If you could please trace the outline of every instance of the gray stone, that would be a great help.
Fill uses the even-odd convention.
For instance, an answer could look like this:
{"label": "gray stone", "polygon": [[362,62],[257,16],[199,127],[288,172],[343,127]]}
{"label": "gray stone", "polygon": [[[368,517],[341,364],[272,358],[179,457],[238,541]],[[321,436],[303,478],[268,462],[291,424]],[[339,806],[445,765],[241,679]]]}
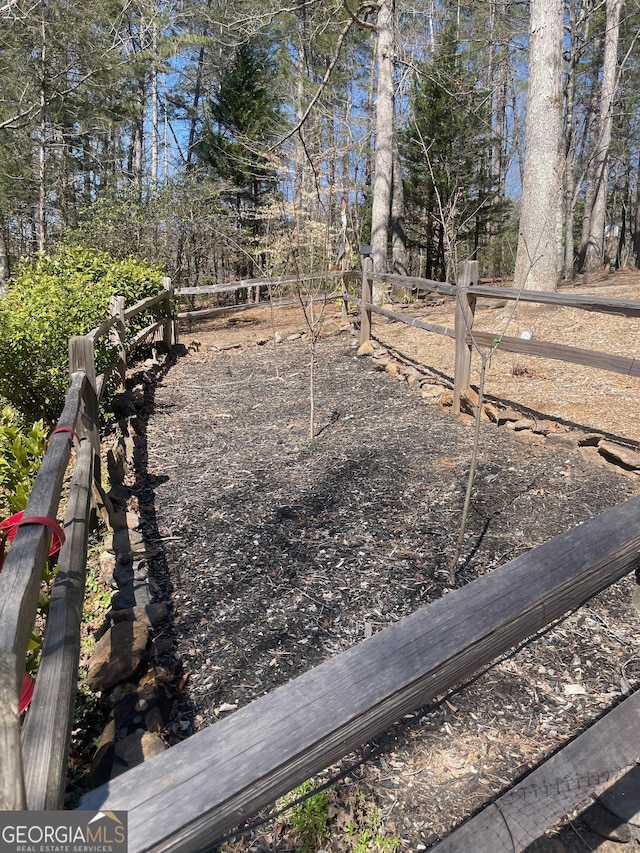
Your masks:
{"label": "gray stone", "polygon": [[136,405],[145,403],[145,385],[141,383],[136,385],[131,389],[134,402]]}
{"label": "gray stone", "polygon": [[153,600],[152,594],[148,584],[143,582],[139,583],[134,582],[133,591],[135,602],[135,606],[147,606],[151,604]]}
{"label": "gray stone", "polygon": [[165,621],[169,615],[169,605],[165,602],[157,602],[152,604],[135,606],[126,610],[120,610],[112,615],[114,622],[129,621],[140,621],[154,627]]}
{"label": "gray stone", "polygon": [[136,408],[134,395],[130,389],[126,389],[122,392],[114,395],[112,399],[112,407],[117,416],[127,417],[136,414]]}
{"label": "gray stone", "polygon": [[123,483],[126,473],[125,462],[125,455],[121,445],[117,444],[108,450],[106,456],[107,467],[109,478],[112,483]]}
{"label": "gray stone", "polygon": [[107,586],[111,586],[114,582],[114,572],[116,564],[115,555],[107,551],[101,552],[99,559],[100,573],[101,581]]}
{"label": "gray stone", "polygon": [[133,608],[137,604],[133,580],[127,584],[120,586],[117,592],[112,595],[111,604],[113,611],[126,610]]}
{"label": "gray stone", "polygon": [[132,582],[134,578],[134,569],[133,562],[130,560],[124,563],[117,561],[113,573],[113,577],[115,582],[120,590],[128,584]]}
{"label": "gray stone", "polygon": [[[636,826],[640,826],[640,765],[636,765],[627,772],[613,785],[600,795],[600,801],[609,811],[626,822]],[[630,754],[630,758],[635,757]]]}
{"label": "gray stone", "polygon": [[602,439],[602,435],[595,433],[590,433],[586,434],[582,434],[578,439],[578,446],[582,447],[589,446],[597,446]]}
{"label": "gray stone", "polygon": [[105,543],[106,550],[119,554],[144,555],[146,552],[146,547],[144,537],[140,531],[125,529],[115,531],[112,536],[108,537]]}
{"label": "gray stone", "polygon": [[430,399],[434,400],[439,399],[446,389],[443,386],[430,384],[426,384],[421,386],[420,391],[420,396],[424,399]]}
{"label": "gray stone", "polygon": [[631,835],[629,827],[626,822],[610,812],[606,807],[596,803],[586,810],[582,816],[582,818],[588,827],[598,835],[609,840],[621,843],[625,843],[631,840]]}
{"label": "gray stone", "polygon": [[510,429],[515,431],[532,430],[535,428],[535,421],[530,419],[522,418],[516,421],[508,421],[506,424],[507,429]]}
{"label": "gray stone", "polygon": [[136,513],[120,511],[122,512],[115,512],[109,516],[108,523],[111,530],[115,531],[129,528],[133,530],[139,528],[140,524],[140,518]]}
{"label": "gray stone", "polygon": [[131,494],[131,490],[119,482],[113,482],[107,494],[107,496],[112,503],[125,506]]}
{"label": "gray stone", "polygon": [[522,414],[510,408],[508,408],[499,412],[498,425],[501,425],[510,422],[516,422],[522,419]]}
{"label": "gray stone", "polygon": [[132,768],[165,751],[167,747],[161,737],[155,733],[139,729],[115,744],[115,759],[112,777]]}
{"label": "gray stone", "polygon": [[159,732],[164,729],[170,717],[172,706],[172,700],[162,688],[152,684],[139,685],[136,689],[127,692],[114,706],[114,714],[115,726],[120,736],[131,733],[133,730],[141,728],[149,732]]}
{"label": "gray stone", "polygon": [[91,787],[97,787],[109,780],[113,764],[115,749],[115,738],[116,730],[114,718],[109,720],[98,741],[96,750],[92,759],[90,771],[90,783]]}
{"label": "gray stone", "polygon": [[357,351],[357,355],[362,357],[365,356],[369,356],[373,355],[374,351],[374,347],[371,341],[366,341],[360,345]]}
{"label": "gray stone", "polygon": [[145,560],[138,560],[134,562],[133,566],[134,572],[134,579],[139,582],[142,581],[146,581],[148,577],[148,568],[147,564]]}
{"label": "gray stone", "polygon": [[547,442],[558,447],[575,449],[578,445],[575,435],[573,435],[569,432],[554,432],[549,434],[545,437]]}
{"label": "gray stone", "polygon": [[129,435],[123,437],[125,457],[125,461],[128,471],[132,471],[134,466],[135,452],[135,438],[133,438]]}
{"label": "gray stone", "polygon": [[601,440],[598,445],[598,452],[607,459],[622,466],[627,469],[636,470],[640,469],[640,453],[624,446],[610,441]]}
{"label": "gray stone", "polygon": [[138,669],[144,657],[149,631],[148,626],[143,622],[126,622],[116,623],[96,644],[89,662],[87,678],[90,689],[95,692],[102,692],[131,677]]}

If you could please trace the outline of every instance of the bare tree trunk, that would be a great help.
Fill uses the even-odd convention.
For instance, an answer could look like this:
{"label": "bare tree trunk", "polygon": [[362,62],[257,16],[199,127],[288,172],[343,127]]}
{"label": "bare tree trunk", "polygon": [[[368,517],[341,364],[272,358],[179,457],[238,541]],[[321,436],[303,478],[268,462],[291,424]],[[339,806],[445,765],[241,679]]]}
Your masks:
{"label": "bare tree trunk", "polygon": [[[578,267],[582,271],[591,225],[591,216],[595,192],[595,166],[593,157],[588,161],[584,195],[584,211],[581,232],[581,237]],[[594,66],[591,84],[591,92],[587,114],[585,118],[582,149],[587,150],[590,146],[595,132],[596,122],[596,109],[598,82],[598,74],[599,66]]]}
{"label": "bare tree trunk", "polygon": [[[387,252],[389,223],[391,208],[393,169],[394,105],[394,29],[395,7],[394,0],[381,0],[377,21],[377,54],[378,76],[376,108],[375,153],[375,175],[373,191],[371,241],[374,273],[385,273],[387,269]],[[373,302],[380,305],[384,296],[384,287],[374,281]]]}
{"label": "bare tree trunk", "polygon": [[393,145],[393,166],[391,214],[392,228],[392,247],[393,273],[400,275],[408,275],[407,249],[406,245],[405,218],[404,191],[397,135],[394,134]]}
{"label": "bare tree trunk", "polygon": [[564,203],[564,251],[563,278],[567,280],[573,278],[574,270],[574,250],[573,239],[575,196],[575,167],[576,141],[574,121],[576,72],[578,59],[575,4],[571,1],[568,5],[569,11],[569,53],[565,89],[565,104],[564,108],[565,120],[564,140],[565,148]]}
{"label": "bare tree trunk", "polygon": [[619,35],[619,24],[623,0],[606,0],[606,32],[598,127],[598,141],[594,157],[595,175],[595,188],[588,239],[584,254],[584,271],[596,270],[602,266],[604,247],[603,242],[607,200],[609,161],[613,121],[613,105],[617,83],[618,71],[618,62],[617,58]]}
{"label": "bare tree trunk", "polygon": [[[303,214],[306,152],[304,146],[304,127],[300,126],[294,141],[294,186],[293,190],[295,241],[295,250],[299,252],[301,239],[301,218]],[[304,113],[304,96],[305,88],[304,83],[306,72],[305,47],[307,40],[307,24],[306,5],[302,0],[298,0],[298,42],[296,48],[296,91],[295,112],[296,124],[301,125]]]}
{"label": "bare tree trunk", "polygon": [[640,154],[637,171],[636,197],[635,214],[633,245],[633,249],[635,257],[635,264],[636,268],[640,269]]}
{"label": "bare tree trunk", "polygon": [[46,136],[47,129],[46,112],[46,64],[47,60],[46,51],[46,30],[44,16],[41,22],[41,74],[39,98],[40,114],[40,123],[38,145],[38,211],[37,215],[38,225],[38,252],[44,253],[46,246]]}
{"label": "bare tree trunk", "polygon": [[525,157],[519,236],[514,279],[514,287],[553,291],[557,284],[559,266],[557,232],[561,210],[562,164],[560,149],[562,133],[563,0],[531,0],[529,71],[529,87],[527,105]]}
{"label": "bare tree trunk", "polygon": [[152,194],[155,195],[157,189],[159,165],[159,156],[158,103],[159,99],[158,86],[157,55],[157,25],[154,20],[151,25],[152,29],[152,56],[151,83],[151,186]]}
{"label": "bare tree trunk", "polygon": [[189,172],[193,167],[193,157],[197,126],[199,102],[201,96],[205,51],[204,43],[200,48],[198,56],[195,85],[194,83],[193,101],[191,107],[191,114],[189,124],[189,132],[186,156],[186,168]]}
{"label": "bare tree trunk", "polygon": [[10,267],[8,246],[5,237],[5,225],[4,220],[0,220],[0,288],[3,288],[9,278],[10,272]]}

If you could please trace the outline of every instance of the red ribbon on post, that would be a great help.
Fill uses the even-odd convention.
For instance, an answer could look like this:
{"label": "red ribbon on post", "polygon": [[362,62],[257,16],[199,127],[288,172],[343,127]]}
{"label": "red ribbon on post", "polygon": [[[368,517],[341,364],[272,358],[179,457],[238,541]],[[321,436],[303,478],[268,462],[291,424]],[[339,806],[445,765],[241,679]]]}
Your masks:
{"label": "red ribbon on post", "polygon": [[[24,516],[24,512],[20,512],[0,522],[0,572],[2,568],[6,542],[14,539],[19,527],[26,524],[39,524],[47,527],[52,533],[52,541],[49,553],[49,557],[59,551],[65,540],[64,532],[58,523],[49,517],[41,516]],[[19,698],[19,714],[25,713],[32,700],[35,684],[33,677],[27,673],[24,673]]]}
{"label": "red ribbon on post", "polygon": [[58,523],[54,520],[45,516],[31,516],[25,517],[23,512],[19,512],[0,522],[0,572],[2,569],[6,542],[14,539],[19,527],[26,524],[38,524],[47,527],[52,533],[52,541],[49,554],[51,556],[60,550],[65,540],[65,536],[64,532]]}
{"label": "red ribbon on post", "polygon": [[80,446],[81,440],[78,434],[70,427],[66,427],[57,427],[51,431],[48,437],[48,442],[51,438],[51,437],[57,433],[68,433],[76,440],[78,445]]}

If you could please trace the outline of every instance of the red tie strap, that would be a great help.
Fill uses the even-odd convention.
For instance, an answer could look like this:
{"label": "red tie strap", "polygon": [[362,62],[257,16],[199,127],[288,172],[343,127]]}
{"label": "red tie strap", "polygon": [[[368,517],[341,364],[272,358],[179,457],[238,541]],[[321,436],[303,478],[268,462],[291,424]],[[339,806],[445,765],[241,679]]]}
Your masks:
{"label": "red tie strap", "polygon": [[77,442],[79,446],[81,442],[79,435],[70,427],[61,426],[63,427],[57,427],[51,431],[48,437],[48,440],[57,433],[61,433],[65,432],[70,434]]}
{"label": "red tie strap", "polygon": [[24,672],[19,699],[19,715],[25,712],[31,703],[35,686],[35,682],[32,676]]}
{"label": "red tie strap", "polygon": [[0,571],[2,568],[6,542],[14,539],[19,526],[27,524],[39,524],[48,528],[52,533],[52,540],[49,557],[59,551],[65,540],[65,536],[64,532],[58,523],[54,520],[45,516],[31,516],[25,517],[24,512],[20,512],[0,522]]}

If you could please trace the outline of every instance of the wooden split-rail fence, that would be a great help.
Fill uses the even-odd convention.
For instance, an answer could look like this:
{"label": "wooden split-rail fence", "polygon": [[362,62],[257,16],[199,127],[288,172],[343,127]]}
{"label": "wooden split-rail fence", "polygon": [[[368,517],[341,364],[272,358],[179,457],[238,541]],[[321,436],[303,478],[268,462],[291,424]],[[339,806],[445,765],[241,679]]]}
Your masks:
{"label": "wooden split-rail fence", "polygon": [[[216,840],[282,795],[386,729],[404,715],[440,697],[471,674],[640,565],[640,498],[634,498],[592,519],[431,604],[86,795],[79,808],[128,812],[130,852],[209,850]],[[18,697],[29,634],[34,623],[41,576],[49,550],[50,530],[36,523],[20,526],[0,574],[0,809],[56,809],[62,806],[78,667],[80,625],[93,490],[100,487],[98,408],[108,377],[95,375],[94,342],[109,334],[119,355],[112,369],[123,383],[131,348],[150,335],[161,335],[169,346],[175,341],[176,319],[198,316],[193,309],[150,324],[126,347],[123,331],[129,319],[157,304],[195,293],[192,287],[174,293],[168,281],[162,293],[129,308],[115,298],[110,318],[91,334],[69,341],[70,382],[64,409],[39,472],[24,516],[56,518],[72,449],[69,429],[79,436],[63,525],[65,539],[54,584],[33,700],[23,722],[18,715]],[[438,845],[438,853],[471,848],[478,853],[521,850],[592,792],[595,783],[614,777],[636,762],[640,751],[640,691],[631,696],[510,791]],[[386,284],[434,291],[457,299],[456,329],[444,329],[371,304],[372,273],[365,257],[363,273],[322,273],[308,277],[326,283],[338,277],[344,305],[359,304],[361,341],[371,334],[371,314],[381,313],[420,328],[455,338],[457,394],[469,384],[471,346],[497,344],[473,331],[474,305],[478,298],[520,299],[639,316],[640,302],[510,291],[477,285],[477,264],[461,264],[458,285],[383,275]],[[634,360],[562,346],[502,337],[498,346],[525,354],[557,358],[637,375]],[[253,280],[196,292],[219,292],[272,282]],[[359,298],[348,292],[354,276],[363,284]]]}

